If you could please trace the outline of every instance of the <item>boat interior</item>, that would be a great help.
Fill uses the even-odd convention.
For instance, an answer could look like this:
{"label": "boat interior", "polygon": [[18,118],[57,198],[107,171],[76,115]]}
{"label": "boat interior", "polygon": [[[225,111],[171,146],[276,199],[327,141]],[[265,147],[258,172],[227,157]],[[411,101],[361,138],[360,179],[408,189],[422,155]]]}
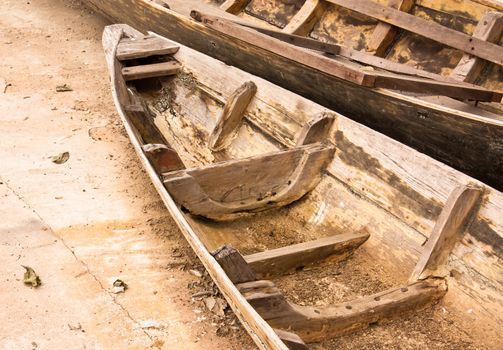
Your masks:
{"label": "boat interior", "polygon": [[[206,0],[206,2],[230,13],[259,25],[281,30],[286,33],[304,36],[324,42],[336,44],[357,50],[366,51],[380,57],[399,63],[403,63],[425,71],[477,84],[492,90],[503,90],[503,69],[501,65],[493,63],[485,65],[482,69],[463,76],[464,52],[460,50],[407,30],[399,29],[353,9],[351,2],[345,4],[339,1],[321,0]],[[503,22],[502,14],[503,6],[497,1],[457,0],[445,0],[441,1],[423,0],[371,0],[375,4],[391,7],[468,35],[478,35],[486,41],[502,44]]]}
{"label": "boat interior", "polygon": [[[269,325],[289,348],[332,348],[335,344],[358,348],[359,337],[396,338],[393,327],[409,323],[417,325],[416,314],[430,315],[429,330],[409,334],[412,340],[438,348],[472,348],[501,346],[503,274],[503,194],[477,181],[356,122],[257,77],[151,33],[144,35],[127,26],[110,26],[104,37],[118,109],[132,131],[133,139],[151,177],[163,185],[157,189],[176,203],[176,213],[223,269],[242,296]],[[369,45],[378,22],[321,1],[252,0],[232,9],[238,16],[255,18],[280,28],[292,30],[294,20],[309,10],[313,17],[300,32],[320,40],[332,41],[362,49]],[[430,51],[422,50],[424,39],[402,32],[385,51],[385,57],[446,75],[453,70],[463,54],[439,45],[425,45]],[[488,7],[473,1],[443,1],[441,9],[432,1],[418,0],[408,11],[471,34]],[[435,329],[442,333],[462,335],[430,338]],[[477,334],[471,341],[468,333]],[[497,75],[502,69],[493,67]]]}

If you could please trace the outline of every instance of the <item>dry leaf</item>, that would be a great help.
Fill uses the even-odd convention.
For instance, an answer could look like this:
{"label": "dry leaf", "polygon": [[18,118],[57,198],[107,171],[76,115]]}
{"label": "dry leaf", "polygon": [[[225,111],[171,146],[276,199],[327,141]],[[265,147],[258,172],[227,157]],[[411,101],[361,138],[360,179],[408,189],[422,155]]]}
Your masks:
{"label": "dry leaf", "polygon": [[127,288],[128,287],[126,283],[119,279],[118,279],[113,282],[113,284],[112,293],[116,294],[123,293]]}
{"label": "dry leaf", "polygon": [[65,84],[57,86],[56,87],[56,92],[64,92],[73,91],[73,90],[69,85]]}
{"label": "dry leaf", "polygon": [[23,282],[26,284],[31,284],[31,286],[36,288],[37,287],[41,285],[41,281],[39,277],[31,267],[21,265],[26,270],[23,277]]}
{"label": "dry leaf", "polygon": [[51,158],[52,162],[56,164],[62,164],[67,162],[68,160],[70,155],[69,152],[64,152],[52,157]]}

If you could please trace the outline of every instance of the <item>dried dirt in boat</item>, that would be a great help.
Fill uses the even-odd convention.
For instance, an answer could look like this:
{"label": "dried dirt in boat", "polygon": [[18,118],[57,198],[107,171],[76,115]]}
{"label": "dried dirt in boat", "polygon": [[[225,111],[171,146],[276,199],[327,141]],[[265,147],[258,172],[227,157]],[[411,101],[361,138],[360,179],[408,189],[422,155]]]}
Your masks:
{"label": "dried dirt in boat", "polygon": [[354,254],[345,260],[338,262],[304,268],[300,271],[276,278],[274,281],[289,300],[300,305],[324,306],[351,300],[359,297],[376,293],[393,287],[398,284],[390,273],[381,266],[375,263],[362,248],[356,250]]}

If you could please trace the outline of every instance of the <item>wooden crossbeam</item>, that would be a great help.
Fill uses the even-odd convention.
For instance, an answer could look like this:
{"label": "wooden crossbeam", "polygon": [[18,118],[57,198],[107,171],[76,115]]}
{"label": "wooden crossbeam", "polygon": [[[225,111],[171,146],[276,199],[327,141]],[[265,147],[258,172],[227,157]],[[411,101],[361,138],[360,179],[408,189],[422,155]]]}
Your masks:
{"label": "wooden crossbeam", "polygon": [[284,272],[318,262],[328,258],[335,261],[339,261],[346,258],[356,249],[368,239],[369,235],[366,231],[357,233],[350,233],[332,236],[316,240],[265,251],[245,256],[244,259],[261,278],[268,277],[275,274],[280,274]]}
{"label": "wooden crossbeam", "polygon": [[[396,36],[397,31],[396,27],[384,22],[379,22],[373,32],[367,48],[368,51],[374,52],[375,55],[379,57],[383,57]],[[412,8],[414,4],[414,0],[391,0],[388,2],[388,6],[399,10],[405,12],[409,12]]]}
{"label": "wooden crossbeam", "polygon": [[271,281],[263,280],[239,284],[237,286],[241,293],[255,309],[273,328],[286,329],[297,334],[306,342],[314,342],[354,331],[385,319],[393,318],[402,315],[406,312],[417,310],[432,302],[441,298],[447,290],[446,282],[442,279],[427,279],[423,281],[418,281],[398,288],[394,288],[383,292],[327,307],[298,306],[287,301],[282,293]]}
{"label": "wooden crossbeam", "polygon": [[426,20],[390,7],[384,6],[370,0],[354,0],[350,1],[342,0],[326,0],[326,1],[357,12],[430,39],[494,63],[499,65],[503,65],[503,47],[499,46],[438,24],[434,21]]}
{"label": "wooden crossbeam", "polygon": [[126,67],[122,68],[122,74],[125,80],[128,81],[136,80],[155,77],[159,77],[173,75],[177,74],[181,69],[181,65],[176,61],[170,61],[166,62],[136,66]]}
{"label": "wooden crossbeam", "polygon": [[312,144],[270,154],[212,164],[204,167],[164,174],[163,179],[165,187],[176,201],[192,214],[206,217],[215,220],[229,220],[250,213],[280,207],[299,199],[315,187],[320,180],[324,170],[334,154],[334,147],[319,144]]}
{"label": "wooden crossbeam", "polygon": [[255,84],[251,81],[249,81],[240,86],[228,99],[209,138],[209,146],[212,151],[220,151],[229,145],[235,135],[243,117],[244,112],[255,95],[257,88]]}
{"label": "wooden crossbeam", "polygon": [[437,277],[444,277],[447,273],[444,269],[450,254],[456,242],[460,241],[461,237],[466,225],[478,209],[482,193],[480,188],[465,186],[460,186],[451,193],[438,219],[419,259],[410,278],[410,281],[427,278],[432,276]]}
{"label": "wooden crossbeam", "polygon": [[379,87],[414,92],[418,92],[450,96],[465,99],[484,101],[500,101],[503,96],[500,92],[489,91],[483,88],[472,85],[468,86],[455,83],[436,81],[428,79],[418,78],[378,71],[369,71],[355,65],[326,57],[310,51],[299,48],[259,32],[231,22],[227,20],[193,11],[190,15],[195,19],[201,21],[207,26],[229,36],[237,38],[251,45],[259,46],[264,49],[313,68],[338,78],[364,86],[374,88]]}
{"label": "wooden crossbeam", "polygon": [[[497,12],[487,12],[481,19],[474,30],[473,37],[489,42],[496,43],[501,39],[503,32],[503,13]],[[460,61],[452,72],[450,76],[457,80],[470,83],[474,83],[486,65],[487,62],[481,59],[468,54],[464,54]]]}
{"label": "wooden crossbeam", "polygon": [[248,4],[250,0],[226,0],[225,2],[220,5],[220,8],[225,11],[232,14],[237,14]]}
{"label": "wooden crossbeam", "polygon": [[321,16],[325,10],[324,1],[322,0],[306,0],[301,8],[293,17],[287,25],[283,28],[283,32],[303,36],[308,35],[317,21]]}
{"label": "wooden crossbeam", "polygon": [[148,35],[140,38],[126,38],[121,40],[117,47],[116,56],[120,61],[141,58],[157,55],[172,55],[179,51],[179,45],[158,36]]}

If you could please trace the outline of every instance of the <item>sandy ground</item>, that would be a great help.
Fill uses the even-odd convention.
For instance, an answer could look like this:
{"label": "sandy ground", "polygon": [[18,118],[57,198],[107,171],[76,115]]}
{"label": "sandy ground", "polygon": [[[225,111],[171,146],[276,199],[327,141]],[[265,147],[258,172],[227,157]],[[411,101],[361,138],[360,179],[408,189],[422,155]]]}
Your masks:
{"label": "sandy ground", "polygon": [[[50,0],[25,1],[13,0],[0,2],[0,188],[0,349],[231,349],[254,348],[253,344],[228,311],[225,316],[217,316],[206,310],[204,301],[190,296],[212,287],[205,279],[194,275],[190,268],[202,270],[138,164],[113,107],[101,45],[101,33],[106,22],[74,1]],[[22,264],[32,267],[43,281],[38,289],[23,284]],[[129,288],[122,294],[111,293],[112,284],[118,277],[126,282]],[[51,157],[69,151],[69,161],[59,165],[52,162]],[[57,92],[57,87],[66,84],[73,91]]]}

